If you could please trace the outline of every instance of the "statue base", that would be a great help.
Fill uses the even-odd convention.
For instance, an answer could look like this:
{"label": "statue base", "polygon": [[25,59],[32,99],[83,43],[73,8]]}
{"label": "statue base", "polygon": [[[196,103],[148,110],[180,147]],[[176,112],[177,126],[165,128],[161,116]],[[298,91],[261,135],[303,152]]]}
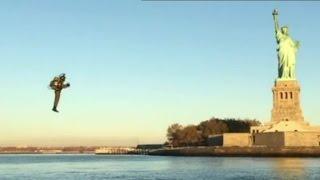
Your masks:
{"label": "statue base", "polygon": [[300,104],[300,86],[297,80],[276,80],[273,89],[272,88],[273,94],[273,101],[272,118],[272,122],[274,123],[282,121],[294,121],[303,122],[304,120]]}

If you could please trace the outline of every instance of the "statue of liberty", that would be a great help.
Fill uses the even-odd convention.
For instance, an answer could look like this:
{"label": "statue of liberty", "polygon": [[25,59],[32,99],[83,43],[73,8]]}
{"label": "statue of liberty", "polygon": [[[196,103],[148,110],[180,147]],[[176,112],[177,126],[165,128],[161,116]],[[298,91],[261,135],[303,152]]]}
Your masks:
{"label": "statue of liberty", "polygon": [[299,48],[299,42],[292,39],[289,34],[289,28],[286,26],[279,28],[278,15],[278,11],[275,9],[272,14],[273,14],[274,24],[275,22],[275,28],[276,38],[278,46],[277,48],[278,56],[278,79],[283,80],[292,80],[296,79],[295,70],[296,62],[296,58],[297,52]]}

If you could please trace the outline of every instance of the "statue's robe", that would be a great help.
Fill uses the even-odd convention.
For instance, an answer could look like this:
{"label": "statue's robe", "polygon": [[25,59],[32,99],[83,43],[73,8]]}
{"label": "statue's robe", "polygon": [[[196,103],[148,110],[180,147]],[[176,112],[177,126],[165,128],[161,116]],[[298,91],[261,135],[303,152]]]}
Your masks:
{"label": "statue's robe", "polygon": [[295,79],[295,72],[296,56],[298,48],[296,42],[288,35],[282,33],[281,30],[277,30],[276,34],[276,38],[278,43],[278,47],[277,49],[278,53],[279,67],[278,72],[279,70],[279,78],[284,79]]}

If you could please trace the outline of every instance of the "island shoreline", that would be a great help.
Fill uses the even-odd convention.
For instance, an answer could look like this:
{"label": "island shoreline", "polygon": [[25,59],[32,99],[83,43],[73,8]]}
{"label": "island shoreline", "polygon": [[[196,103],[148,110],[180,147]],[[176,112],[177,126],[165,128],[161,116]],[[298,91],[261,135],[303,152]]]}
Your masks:
{"label": "island shoreline", "polygon": [[167,148],[149,151],[148,155],[155,156],[183,156],[187,157],[188,156],[193,157],[202,156],[209,157],[207,156],[218,157],[320,157],[320,147],[185,147],[181,148]]}

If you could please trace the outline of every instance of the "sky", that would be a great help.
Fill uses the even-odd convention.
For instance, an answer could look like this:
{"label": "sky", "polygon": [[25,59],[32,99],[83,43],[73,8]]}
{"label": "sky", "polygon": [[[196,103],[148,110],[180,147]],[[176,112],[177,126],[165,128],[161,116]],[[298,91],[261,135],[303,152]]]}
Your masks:
{"label": "sky", "polygon": [[[297,76],[301,86],[302,106],[305,118],[311,124],[320,125],[320,95],[319,70],[320,64],[319,37],[320,27],[320,2],[278,2],[262,1],[248,2],[180,1],[98,0],[80,0],[76,1],[54,0],[37,0],[21,1],[2,0],[0,4],[0,90],[0,146],[14,145],[19,146],[33,145],[40,146],[103,145],[135,145],[141,143],[161,143],[165,141],[166,129],[170,124],[179,123],[183,125],[196,124],[212,117],[227,118],[244,118],[257,119],[263,122],[270,122],[272,103],[272,87],[277,74],[276,46],[272,15],[272,10],[278,7],[280,24],[289,26],[291,36],[301,43],[297,61]],[[59,107],[60,113],[51,112],[54,93],[48,87],[50,80],[59,73],[66,73],[70,88],[63,91]]]}

